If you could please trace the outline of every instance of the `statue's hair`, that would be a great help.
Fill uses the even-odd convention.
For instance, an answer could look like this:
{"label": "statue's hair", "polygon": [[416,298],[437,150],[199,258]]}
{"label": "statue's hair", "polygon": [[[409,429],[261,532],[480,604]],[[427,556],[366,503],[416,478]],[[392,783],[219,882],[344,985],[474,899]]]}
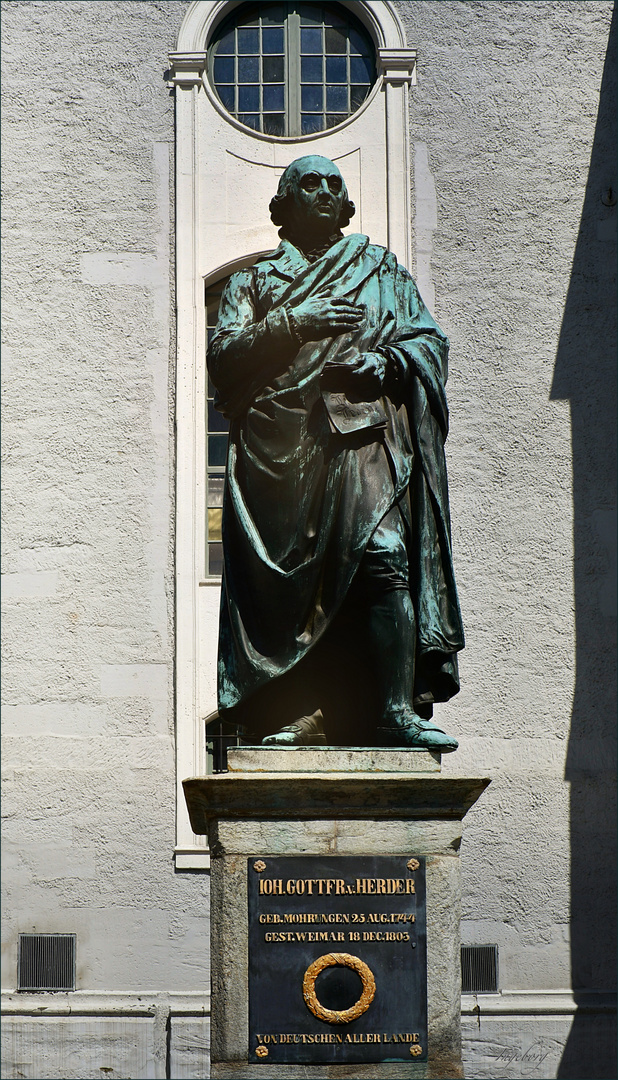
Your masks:
{"label": "statue's hair", "polygon": [[[289,219],[289,212],[294,197],[293,192],[293,184],[297,171],[297,161],[303,159],[298,159],[287,167],[280,178],[277,193],[272,199],[269,205],[271,219],[275,225],[285,227]],[[355,205],[349,198],[346,185],[342,178],[344,198],[337,227],[342,228],[346,227],[355,213]]]}

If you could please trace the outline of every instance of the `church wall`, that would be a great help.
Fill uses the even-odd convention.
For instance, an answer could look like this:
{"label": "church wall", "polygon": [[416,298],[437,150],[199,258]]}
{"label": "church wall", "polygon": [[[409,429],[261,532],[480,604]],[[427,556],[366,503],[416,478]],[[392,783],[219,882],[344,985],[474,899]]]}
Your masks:
{"label": "church wall", "polygon": [[[173,622],[174,404],[173,198],[174,100],[164,81],[168,52],[173,48],[186,3],[52,2],[3,5],[4,63],[4,409],[4,743],[5,791],[3,988],[15,989],[19,932],[77,933],[77,989],[95,997],[70,1009],[90,1008],[91,1018],[6,1021],[6,1076],[102,1076],[165,1075],[166,1017],[171,1013],[171,1054],[208,997],[208,878],[174,873],[174,626]],[[34,995],[53,1013],[67,995]],[[204,1053],[193,1051],[192,1075],[204,1075]],[[8,1011],[28,1007],[16,996]]]}
{"label": "church wall", "polygon": [[[419,53],[418,83],[411,96],[411,137],[415,150],[417,276],[426,275],[425,293],[435,291],[434,315],[452,340],[449,395],[452,429],[447,443],[454,552],[468,645],[461,658],[462,691],[439,715],[461,740],[459,753],[442,761],[444,772],[482,771],[493,783],[466,819],[462,848],[464,944],[498,943],[502,1006],[516,1014],[524,991],[533,991],[541,1012],[549,991],[575,987],[578,1004],[604,1005],[601,993],[614,984],[606,946],[613,940],[614,736],[613,650],[615,646],[615,374],[615,307],[615,209],[602,201],[613,172],[611,109],[615,109],[615,35],[610,36],[611,4],[400,3],[398,10]],[[489,996],[469,1001],[484,1014],[465,1021],[471,1076],[557,1075],[566,1021],[530,1023],[496,1016]],[[597,1015],[600,1036],[579,1051],[594,1075],[607,1075],[607,1019]],[[593,414],[599,439],[589,430]]]}
{"label": "church wall", "polygon": [[[208,874],[175,872],[174,701],[174,98],[163,77],[188,5],[184,0],[11,0],[3,3],[4,271],[4,806],[3,1053],[5,1077],[204,1076],[207,1068],[208,960]],[[435,715],[461,740],[459,753],[443,759],[444,773],[490,775],[493,783],[466,818],[462,848],[464,944],[499,944],[501,993],[463,1001],[467,1076],[572,1076],[563,1047],[576,1037],[591,1077],[613,1075],[608,1061],[609,921],[611,706],[607,696],[616,618],[611,609],[613,424],[603,350],[613,329],[598,312],[607,305],[606,270],[615,258],[615,207],[606,206],[604,70],[612,7],[608,2],[400,2],[393,3],[418,54],[418,83],[409,91],[414,269],[423,295],[451,341],[449,468],[455,563],[468,642],[461,660],[462,692]],[[77,995],[16,995],[18,933],[77,933]],[[593,310],[594,320],[578,343],[573,311]],[[579,1037],[580,1010],[590,1010]]]}

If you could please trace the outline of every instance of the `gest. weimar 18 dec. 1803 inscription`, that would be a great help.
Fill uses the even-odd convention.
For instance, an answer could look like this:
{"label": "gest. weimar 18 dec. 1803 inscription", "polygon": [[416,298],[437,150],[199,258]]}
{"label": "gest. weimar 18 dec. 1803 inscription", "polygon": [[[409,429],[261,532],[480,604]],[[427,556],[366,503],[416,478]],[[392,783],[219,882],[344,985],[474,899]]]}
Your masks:
{"label": "gest. weimar 18 dec. 1803 inscription", "polygon": [[249,1060],[258,1063],[329,1063],[427,1060],[427,1033],[425,859],[410,854],[401,856],[252,857],[248,861],[249,958]]}

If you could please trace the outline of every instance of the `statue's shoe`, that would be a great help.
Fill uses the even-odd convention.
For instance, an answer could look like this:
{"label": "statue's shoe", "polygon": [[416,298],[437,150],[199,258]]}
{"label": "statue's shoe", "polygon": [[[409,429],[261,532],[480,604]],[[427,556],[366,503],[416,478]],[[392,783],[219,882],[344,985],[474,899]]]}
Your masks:
{"label": "statue's shoe", "polygon": [[262,741],[262,746],[268,747],[317,746],[326,745],[326,737],[322,725],[323,717],[320,710],[310,716],[301,717],[293,723],[266,737]]}
{"label": "statue's shoe", "polygon": [[458,749],[458,741],[430,721],[423,720],[419,717],[411,718],[396,717],[386,726],[377,727],[377,734],[379,745],[384,746],[417,748],[435,752],[446,753],[452,752]]}

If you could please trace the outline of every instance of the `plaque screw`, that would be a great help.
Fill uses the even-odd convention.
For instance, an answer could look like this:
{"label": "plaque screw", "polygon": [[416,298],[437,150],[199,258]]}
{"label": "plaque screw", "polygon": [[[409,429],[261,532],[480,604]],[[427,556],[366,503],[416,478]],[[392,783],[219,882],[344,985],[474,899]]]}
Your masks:
{"label": "plaque screw", "polygon": [[423,1053],[422,1048],[419,1044],[413,1044],[410,1048],[410,1054],[413,1056],[418,1056]]}
{"label": "plaque screw", "polygon": [[261,1058],[265,1058],[268,1054],[268,1050],[266,1046],[261,1045],[256,1048],[255,1052],[256,1056]]}
{"label": "plaque screw", "polygon": [[263,872],[266,868],[266,863],[261,860],[257,860],[253,865],[254,870],[259,873]]}
{"label": "plaque screw", "polygon": [[415,858],[411,858],[407,863],[407,867],[410,871],[414,871],[418,870],[420,865],[419,861]]}

